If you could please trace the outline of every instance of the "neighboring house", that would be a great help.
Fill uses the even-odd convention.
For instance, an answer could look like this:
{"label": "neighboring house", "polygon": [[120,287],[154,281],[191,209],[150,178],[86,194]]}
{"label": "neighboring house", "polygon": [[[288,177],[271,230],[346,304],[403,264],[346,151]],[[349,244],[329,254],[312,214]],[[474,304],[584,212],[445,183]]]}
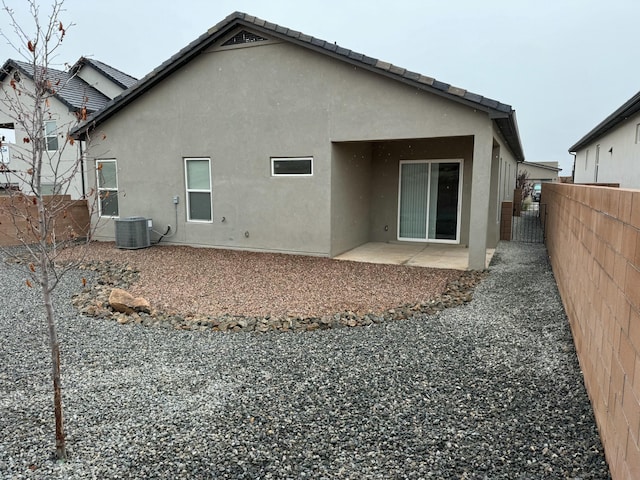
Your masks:
{"label": "neighboring house", "polygon": [[589,132],[575,144],[569,148],[569,152],[575,155],[574,166],[574,183],[616,183],[625,188],[640,189],[640,92],[639,92]]}
{"label": "neighboring house", "polygon": [[500,202],[512,198],[517,166],[524,158],[514,110],[507,105],[237,11],[177,53],[71,133],[81,140],[96,127],[107,135],[94,150],[109,153],[88,159],[88,170],[100,196],[101,224],[94,239],[115,240],[114,219],[139,216],[152,219],[155,229],[167,233],[163,240],[168,243],[314,255],[332,257],[367,242],[427,242],[469,245],[471,269],[485,269],[485,251],[499,240]]}
{"label": "neighboring house", "polygon": [[529,181],[535,185],[539,185],[544,182],[558,182],[558,175],[561,170],[558,166],[558,162],[524,162],[519,165],[519,172],[527,172],[529,175]]}
{"label": "neighboring house", "polygon": [[[75,199],[84,197],[87,191],[84,165],[77,162],[83,152],[81,142],[71,145],[66,141],[69,130],[78,124],[78,116],[85,108],[88,115],[107,105],[108,101],[135,83],[136,79],[96,60],[81,58],[68,72],[49,68],[47,76],[56,92],[49,101],[49,111],[41,126],[45,132],[47,149],[41,194],[54,194],[54,182],[59,191],[59,178],[68,177],[72,180],[66,189],[56,193],[66,193]],[[32,188],[26,180],[28,167],[20,158],[25,146],[22,139],[29,137],[16,121],[10,110],[11,100],[17,98],[26,110],[30,109],[28,95],[14,96],[34,80],[34,66],[28,63],[10,59],[0,68],[0,129],[12,132],[17,142],[5,145],[0,160],[0,189],[19,189],[25,193],[32,193]],[[58,182],[55,173],[57,168]]]}

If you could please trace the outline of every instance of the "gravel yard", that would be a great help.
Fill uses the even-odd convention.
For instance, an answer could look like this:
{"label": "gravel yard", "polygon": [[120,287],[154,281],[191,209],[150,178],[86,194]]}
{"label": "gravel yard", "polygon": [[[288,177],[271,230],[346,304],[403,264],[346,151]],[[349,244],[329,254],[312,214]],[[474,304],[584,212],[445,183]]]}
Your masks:
{"label": "gravel yard", "polygon": [[130,290],[132,294],[146,298],[157,309],[195,315],[214,315],[229,314],[251,316],[320,316],[348,310],[358,313],[377,312],[408,303],[413,303],[432,298],[443,291],[449,281],[460,277],[461,271],[338,261],[326,258],[179,246],[164,246],[135,250],[117,250],[112,242],[96,242],[91,244],[89,254],[91,259],[124,263],[140,272],[139,280]]}
{"label": "gravel yard", "polygon": [[[0,479],[162,478],[281,479],[288,478],[405,479],[605,479],[609,476],[569,330],[543,246],[501,242],[488,277],[477,287],[472,303],[433,315],[363,327],[297,333],[227,334],[156,329],[134,324],[124,325],[79,315],[70,305],[71,295],[81,289],[81,273],[70,275],[56,292],[62,348],[64,400],[70,460],[62,465],[50,461],[54,443],[49,359],[45,327],[36,291],[24,288],[22,279],[0,262],[0,338]],[[193,309],[199,309],[197,283],[203,272],[189,267],[189,276],[169,276],[172,300],[179,296],[180,289],[187,290]],[[392,266],[387,276],[375,276],[359,285],[348,282],[327,292],[391,284]],[[245,270],[246,292],[260,291],[266,283],[255,284],[259,271]],[[252,309],[278,300],[257,296]],[[429,289],[429,279],[415,280],[417,291]],[[314,293],[298,289],[291,301]],[[274,271],[269,278],[276,284],[285,273]],[[327,276],[320,286],[343,280]],[[296,308],[309,308],[304,300]]]}

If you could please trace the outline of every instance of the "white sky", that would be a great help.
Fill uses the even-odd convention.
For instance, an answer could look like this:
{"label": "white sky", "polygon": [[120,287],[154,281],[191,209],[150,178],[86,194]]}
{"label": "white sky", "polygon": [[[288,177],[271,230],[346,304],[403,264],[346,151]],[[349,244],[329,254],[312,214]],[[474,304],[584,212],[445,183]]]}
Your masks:
{"label": "white sky", "polygon": [[[335,0],[310,1],[296,0],[208,0],[152,1],[144,0],[66,0],[61,18],[64,24],[72,23],[57,61],[72,64],[82,55],[90,56],[137,77],[143,76],[232,12],[238,10],[394,64],[511,105],[516,110],[523,147],[527,161],[559,161],[565,175],[571,175],[572,158],[567,149],[597,124],[640,90],[638,26],[640,0]],[[0,38],[0,61],[19,56]],[[5,0],[17,13],[25,10],[26,0]],[[0,17],[0,29],[7,31],[7,16],[3,13]],[[48,11],[51,0],[41,0],[43,14]]]}

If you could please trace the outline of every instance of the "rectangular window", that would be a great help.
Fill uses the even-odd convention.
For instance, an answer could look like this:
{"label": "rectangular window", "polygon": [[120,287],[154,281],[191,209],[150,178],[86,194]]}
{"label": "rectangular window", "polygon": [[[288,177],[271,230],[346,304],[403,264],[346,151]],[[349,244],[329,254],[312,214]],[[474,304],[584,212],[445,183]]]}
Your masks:
{"label": "rectangular window", "polygon": [[46,121],[44,125],[44,130],[45,142],[47,151],[57,151],[58,147],[57,126],[56,121]]}
{"label": "rectangular window", "polygon": [[588,168],[589,155],[589,151],[587,148],[585,155],[585,170],[589,169]]}
{"label": "rectangular window", "polygon": [[272,176],[313,176],[313,157],[278,158],[271,157],[271,170]]}
{"label": "rectangular window", "polygon": [[41,186],[41,195],[59,195],[61,192],[61,187],[63,186],[53,183],[42,183]]}
{"label": "rectangular window", "polygon": [[640,123],[636,125],[635,142],[636,144],[640,143]]}
{"label": "rectangular window", "polygon": [[99,215],[103,217],[119,217],[118,196],[117,169],[117,164],[115,159],[108,160],[97,160],[96,165],[98,193],[99,197]]}
{"label": "rectangular window", "polygon": [[210,158],[185,158],[185,175],[186,187],[187,209],[187,220],[198,222],[212,222],[212,198],[211,177]]}

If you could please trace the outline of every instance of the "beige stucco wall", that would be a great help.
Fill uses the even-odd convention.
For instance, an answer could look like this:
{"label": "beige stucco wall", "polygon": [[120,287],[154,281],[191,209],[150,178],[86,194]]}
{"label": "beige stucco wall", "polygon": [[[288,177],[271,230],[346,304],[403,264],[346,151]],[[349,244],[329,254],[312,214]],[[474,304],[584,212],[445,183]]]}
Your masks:
{"label": "beige stucco wall", "polygon": [[[545,168],[525,162],[519,166],[519,171],[525,171],[529,173],[529,180],[534,183],[549,182],[558,182],[558,171]],[[557,167],[558,166],[557,162],[548,162],[553,166]]]}
{"label": "beige stucco wall", "polygon": [[[371,144],[371,168],[366,158],[370,147],[359,145],[348,147],[341,142],[361,142],[420,138],[467,137],[491,131],[491,122],[486,114],[291,44],[274,42],[219,50],[201,55],[100,126],[107,137],[100,147],[105,154],[92,156],[117,159],[120,191],[120,216],[149,216],[158,231],[176,227],[172,197],[179,194],[177,234],[162,241],[224,247],[332,255],[365,239],[365,231],[378,233],[381,221],[377,203],[392,211],[384,221],[395,222],[397,203],[397,159],[393,161],[396,194],[387,197],[390,203],[376,201],[378,176],[385,175],[378,143]],[[185,222],[183,157],[210,157],[212,162],[214,221],[208,225]],[[314,156],[313,177],[270,177],[271,156]],[[459,158],[459,150],[468,160],[472,157],[468,139],[464,148],[447,139],[449,148],[427,152],[431,158]],[[113,222],[105,222],[98,239],[113,239]],[[368,188],[372,193],[368,210],[365,200]],[[471,162],[466,161],[464,173],[469,173]],[[395,235],[396,225],[391,223],[388,230]],[[371,218],[353,219],[368,212]],[[464,202],[471,201],[465,191]],[[367,187],[366,177],[373,179]]]}
{"label": "beige stucco wall", "polygon": [[460,243],[464,245],[468,244],[469,230],[468,231],[470,201],[473,139],[469,137],[454,137],[450,138],[417,139],[378,143],[373,146],[373,180],[371,204],[372,220],[369,234],[371,241],[382,242],[390,242],[397,241],[399,166],[400,160],[433,160],[462,159],[462,182],[463,180]]}
{"label": "beige stucco wall", "polygon": [[[616,128],[576,153],[574,177],[574,183],[617,183],[623,188],[631,188],[640,189],[640,169],[638,165],[640,161],[640,142],[636,138],[636,130],[640,124],[640,113],[619,124]],[[596,157],[597,145],[600,145],[598,167],[596,176]]]}
{"label": "beige stucco wall", "polygon": [[76,75],[105,95],[110,98],[114,98],[120,94],[123,90],[120,86],[110,80],[94,69],[92,66],[85,64],[78,71]]}
{"label": "beige stucco wall", "polygon": [[368,242],[372,214],[371,205],[372,175],[372,146],[370,142],[353,142],[351,143],[337,143],[333,144],[331,176],[331,256],[337,255],[358,245]]}
{"label": "beige stucco wall", "polygon": [[[50,184],[57,183],[64,189],[61,193],[70,195],[73,200],[82,198],[82,178],[79,162],[80,157],[79,142],[74,145],[64,144],[68,132],[77,122],[75,116],[69,112],[68,107],[54,97],[50,97],[46,120],[53,120],[57,121],[59,151],[45,152],[43,163],[42,182]],[[2,90],[0,94],[3,101],[0,105],[0,124],[13,123],[16,143],[10,146],[11,154],[9,168],[20,173],[8,175],[0,172],[0,183],[18,183],[22,191],[28,194],[32,193],[30,185],[24,180],[30,178],[25,172],[31,167],[19,157],[32,158],[31,143],[24,143],[23,139],[29,137],[26,131],[12,118],[7,110],[7,102],[19,102],[20,108],[27,112],[33,111],[33,101],[25,94],[15,97],[13,88],[8,84],[12,76],[8,75],[2,83]],[[33,82],[23,74],[17,87],[26,91],[33,90]],[[57,175],[53,172],[57,168]]]}

